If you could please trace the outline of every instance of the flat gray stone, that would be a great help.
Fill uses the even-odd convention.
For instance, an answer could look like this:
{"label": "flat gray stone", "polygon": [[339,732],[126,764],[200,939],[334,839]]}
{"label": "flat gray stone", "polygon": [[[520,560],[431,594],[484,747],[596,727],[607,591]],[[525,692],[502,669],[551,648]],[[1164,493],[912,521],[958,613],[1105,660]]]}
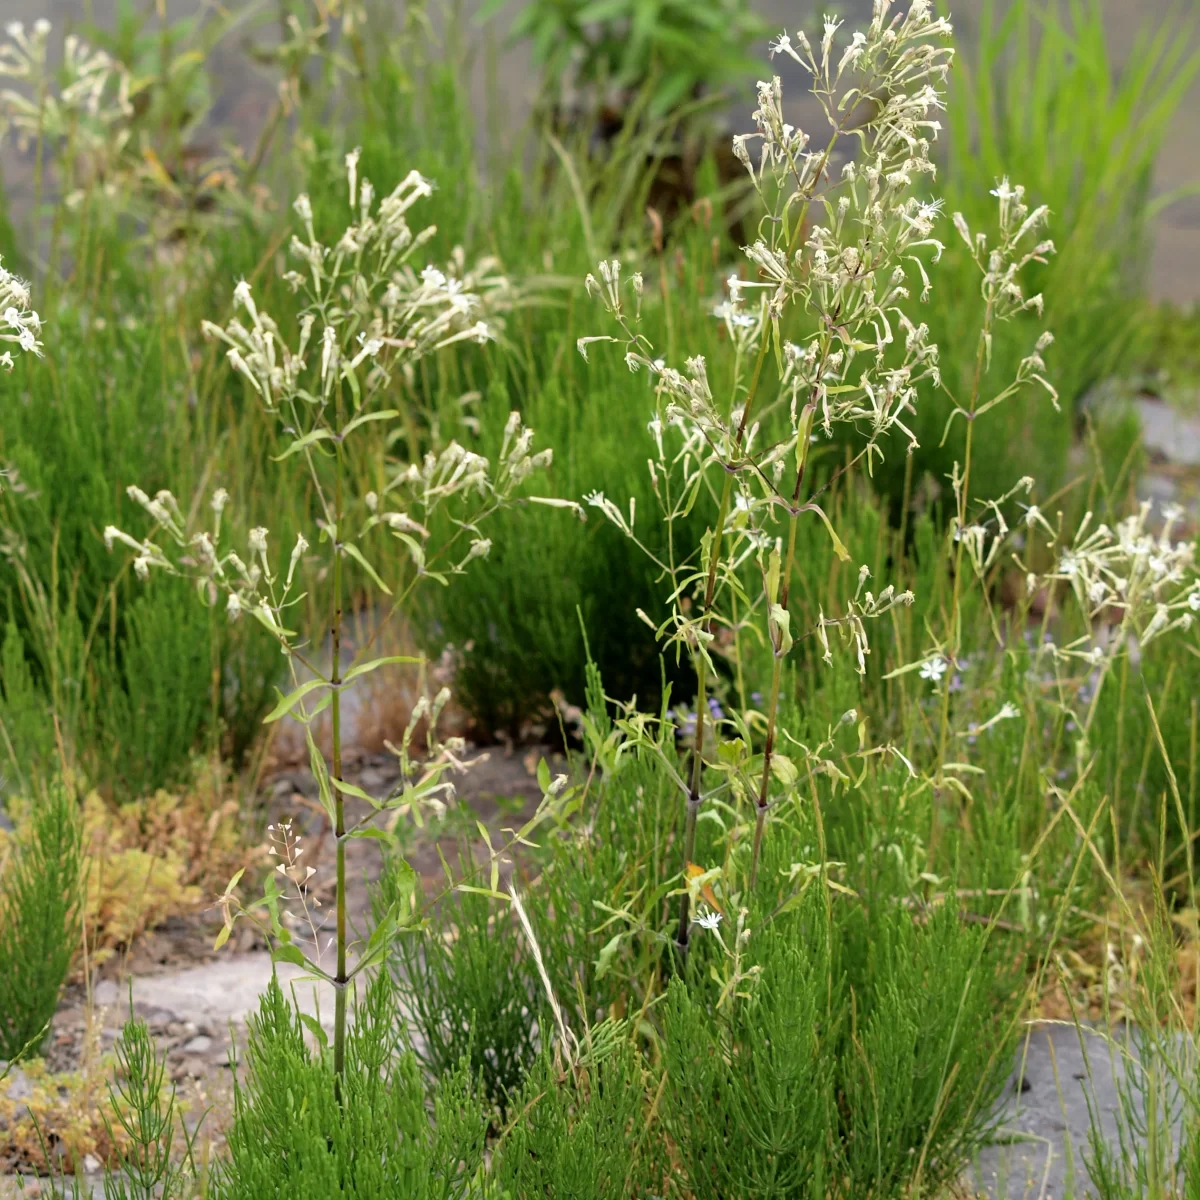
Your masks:
{"label": "flat gray stone", "polygon": [[116,1005],[120,998],[120,992],[116,983],[111,980],[101,980],[93,990],[93,1002],[97,1007],[110,1008]]}
{"label": "flat gray stone", "polygon": [[[243,1025],[248,1016],[257,1010],[260,997],[270,982],[273,964],[267,952],[231,956],[194,967],[153,976],[133,978],[133,992],[136,1009],[165,1011],[174,1020],[217,1029],[232,1025]],[[301,981],[304,971],[282,962],[276,968],[282,987],[293,991],[302,1011],[315,1015],[319,1011],[322,1023],[331,1025],[334,1005],[332,987],[309,979]]]}
{"label": "flat gray stone", "polygon": [[1136,404],[1142,427],[1143,444],[1148,452],[1179,466],[1200,466],[1200,420],[1184,414],[1162,400],[1141,396]]}
{"label": "flat gray stone", "polygon": [[[968,1177],[993,1200],[1079,1200],[1092,1195],[1087,1168],[1093,1124],[1109,1148],[1119,1148],[1121,1135],[1121,1091],[1130,1096],[1137,1118],[1141,1117],[1139,1097],[1130,1094],[1129,1081],[1138,1074],[1137,1038],[1117,1029],[1107,1038],[1097,1029],[1055,1024],[1032,1028],[1004,1096],[996,1141],[981,1150]],[[1194,1052],[1184,1053],[1192,1064],[1181,1069],[1195,1072]]]}

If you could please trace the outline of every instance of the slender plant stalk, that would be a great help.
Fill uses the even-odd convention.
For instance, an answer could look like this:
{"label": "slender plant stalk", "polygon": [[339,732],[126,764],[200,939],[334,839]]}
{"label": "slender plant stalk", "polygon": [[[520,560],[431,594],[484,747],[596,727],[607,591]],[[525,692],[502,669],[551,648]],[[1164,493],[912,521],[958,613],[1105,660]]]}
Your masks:
{"label": "slender plant stalk", "polygon": [[[342,761],[340,698],[340,663],[342,614],[342,556],[341,552],[343,489],[343,454],[340,442],[336,450],[336,472],[334,494],[334,510],[331,624],[332,659],[330,676],[331,702],[332,778],[334,786],[336,860],[336,928],[337,956],[335,980],[334,1047],[334,1064],[335,1084],[340,1096],[341,1082],[344,1072],[347,976],[346,853],[345,799],[341,789]],[[339,389],[337,428],[341,428],[340,386]]]}
{"label": "slender plant stalk", "polygon": [[[694,658],[697,680],[695,744],[686,813],[684,849],[684,872],[693,860],[697,819],[700,807],[707,700],[707,663],[703,648],[698,645]],[[709,553],[709,565],[700,620],[707,628],[715,595],[719,563],[732,496],[733,472],[727,468]],[[764,326],[751,383],[735,439],[734,458],[739,455],[760,381],[768,346],[768,331]],[[690,898],[685,887],[681,899],[676,944],[681,956],[687,956],[690,918]]]}
{"label": "slender plant stalk", "polygon": [[[768,806],[768,798],[776,734],[784,652],[782,644],[773,642],[773,662],[767,733],[764,748],[763,766],[756,806],[755,827],[749,883],[750,891],[755,887]],[[790,506],[787,550],[781,578],[779,603],[784,613],[788,611],[791,578],[794,570],[800,499],[802,494],[809,451],[809,433],[816,408],[815,393],[801,417],[798,436],[802,442],[799,448],[797,475]],[[829,344],[826,339],[822,352],[822,362],[828,356]]]}
{"label": "slender plant stalk", "polygon": [[[959,494],[957,519],[959,534],[966,528],[972,458],[974,421],[981,391],[987,341],[993,322],[994,310],[993,301],[989,298],[978,344],[969,408],[965,416],[966,426],[963,475]],[[964,542],[960,536],[957,546],[953,576],[950,621],[950,634],[947,647],[948,669],[952,668],[961,650],[961,627],[960,594],[963,569]],[[945,763],[949,730],[949,686],[942,688],[941,724],[938,763]]]}
{"label": "slender plant stalk", "polygon": [[[774,645],[773,651],[772,679],[768,715],[768,726],[764,750],[763,766],[756,806],[756,815],[749,888],[754,890],[768,805],[768,795],[776,733],[783,660],[785,656],[782,645]],[[792,498],[792,510],[789,516],[788,546],[780,587],[780,605],[784,611],[788,610],[791,577],[794,566],[799,512],[797,508],[802,490],[808,449],[805,446]]]}
{"label": "slender plant stalk", "polygon": [[[768,723],[759,793],[756,800],[755,827],[749,883],[750,891],[755,887],[767,812],[769,807],[768,796],[775,742],[784,653],[780,645],[773,645],[772,681],[768,711]],[[799,513],[798,508],[806,470],[808,453],[808,433],[815,406],[814,396],[801,418],[799,437],[805,440],[799,450],[800,459],[789,514],[788,546],[780,587],[780,605],[784,612],[788,611],[791,578],[794,567],[796,538]],[[810,192],[804,198],[797,221],[788,242],[788,258],[793,257],[807,226],[807,216],[817,184],[823,178],[827,163],[841,135],[843,127],[858,107],[858,101],[835,127],[824,152]],[[828,356],[829,342],[825,338],[822,349],[822,362]]]}

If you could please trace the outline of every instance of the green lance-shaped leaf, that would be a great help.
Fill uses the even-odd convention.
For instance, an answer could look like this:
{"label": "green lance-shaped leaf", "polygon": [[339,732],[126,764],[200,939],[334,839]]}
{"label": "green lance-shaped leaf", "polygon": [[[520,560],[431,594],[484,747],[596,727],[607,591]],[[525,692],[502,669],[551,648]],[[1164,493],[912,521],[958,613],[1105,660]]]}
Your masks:
{"label": "green lance-shaped leaf", "polygon": [[331,430],[324,428],[319,428],[293,441],[283,453],[277,456],[273,456],[273,461],[282,461],[299,452],[310,448],[321,441],[334,439],[334,435]]}
{"label": "green lance-shaped leaf", "polygon": [[351,668],[343,678],[343,683],[348,683],[354,679],[372,672],[382,666],[392,664],[418,664],[422,662],[421,657],[394,655],[377,658]]}
{"label": "green lance-shaped leaf", "polygon": [[370,563],[354,543],[343,543],[342,550],[361,565],[375,584],[382,590],[385,595],[392,595],[391,591]]}
{"label": "green lance-shaped leaf", "polygon": [[321,687],[329,687],[329,682],[323,678],[319,677],[304,683],[286,695],[282,695],[278,703],[264,719],[264,723],[273,723],[292,711],[300,701]]}
{"label": "green lance-shaped leaf", "polygon": [[851,556],[834,529],[828,517],[820,506],[814,503],[809,503],[801,506],[800,511],[811,511],[816,513],[822,520],[832,541],[835,554],[843,561],[848,561]]}
{"label": "green lance-shaped leaf", "polygon": [[351,433],[368,422],[392,419],[399,415],[398,410],[383,410],[365,413],[355,417],[342,429],[339,436],[343,441]]}

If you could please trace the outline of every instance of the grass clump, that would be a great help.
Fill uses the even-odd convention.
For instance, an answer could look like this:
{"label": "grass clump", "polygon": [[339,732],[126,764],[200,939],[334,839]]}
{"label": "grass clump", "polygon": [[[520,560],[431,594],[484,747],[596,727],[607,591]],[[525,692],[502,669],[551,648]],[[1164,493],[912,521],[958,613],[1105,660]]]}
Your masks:
{"label": "grass clump", "polygon": [[[487,1098],[498,1107],[502,1118],[537,1056],[537,1023],[533,1018],[537,1004],[512,915],[505,911],[495,912],[487,896],[464,891],[449,899],[434,917],[428,936],[397,938],[391,951],[391,966],[398,989],[403,987],[414,1048],[423,1068],[437,1079],[452,1072],[465,1062]],[[387,869],[374,895],[376,918],[382,919],[403,888]]]}
{"label": "grass clump", "polygon": [[29,1093],[19,1106],[0,1100],[11,1111],[4,1113],[5,1157],[20,1170],[31,1169],[43,1177],[38,1194],[57,1200],[80,1200],[80,1175],[89,1165],[101,1170],[104,1200],[178,1200],[195,1195],[198,1175],[193,1155],[195,1131],[187,1128],[184,1105],[166,1079],[166,1064],[145,1023],[131,1016],[124,1024],[111,1052],[97,1056],[95,1043],[90,1047],[88,1060],[79,1073],[49,1074],[39,1059],[26,1065],[22,1074]]}
{"label": "grass clump", "polygon": [[590,1029],[586,1044],[566,1062],[558,1051],[545,1050],[532,1067],[522,1089],[513,1098],[514,1119],[499,1139],[495,1175],[499,1196],[515,1198],[521,1196],[577,1197],[581,1200],[615,1200],[623,1196],[652,1194],[664,1184],[662,1148],[655,1108],[660,1093],[623,1025],[610,1023]]}
{"label": "grass clump", "polygon": [[[432,1124],[423,1081],[414,1058],[399,1039],[397,997],[388,973],[382,971],[370,982],[354,1013],[336,1091],[328,1040],[311,1018],[303,1021],[276,981],[271,984],[249,1026],[244,1079],[239,1079],[234,1118],[228,1135],[229,1159],[216,1171],[211,1193],[218,1197],[321,1197],[337,1194],[371,1198],[401,1195],[428,1200],[452,1200],[466,1195],[482,1154],[485,1121],[465,1067],[443,1077],[432,1100]],[[317,1036],[317,1051],[308,1044],[309,1033]]]}
{"label": "grass clump", "polygon": [[36,1051],[45,1037],[74,956],[79,946],[84,874],[83,831],[76,799],[68,788],[60,784],[49,788],[28,803],[28,814],[16,835],[0,833],[0,1058],[10,1060],[31,1049]]}

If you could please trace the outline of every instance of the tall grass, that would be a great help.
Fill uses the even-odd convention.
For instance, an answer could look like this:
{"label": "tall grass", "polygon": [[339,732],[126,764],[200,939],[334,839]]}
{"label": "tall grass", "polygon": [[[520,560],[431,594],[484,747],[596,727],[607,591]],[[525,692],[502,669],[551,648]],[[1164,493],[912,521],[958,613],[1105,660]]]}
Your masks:
{"label": "tall grass", "polygon": [[22,839],[7,837],[0,849],[0,1058],[11,1060],[26,1052],[38,1052],[46,1036],[81,935],[80,912],[83,884],[82,822],[73,793],[61,783],[30,800],[31,810]]}

